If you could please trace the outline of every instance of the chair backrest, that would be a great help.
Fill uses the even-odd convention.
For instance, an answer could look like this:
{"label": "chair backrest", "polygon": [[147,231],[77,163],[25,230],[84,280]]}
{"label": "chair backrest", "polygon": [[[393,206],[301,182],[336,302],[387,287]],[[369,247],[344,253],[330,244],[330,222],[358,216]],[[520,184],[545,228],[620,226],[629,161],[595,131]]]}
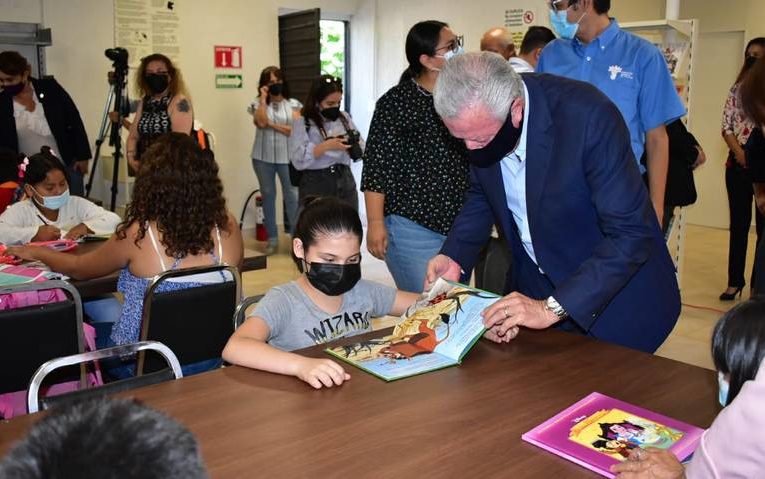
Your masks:
{"label": "chair backrest", "polygon": [[[213,359],[220,358],[224,347],[234,330],[234,313],[241,294],[239,273],[236,268],[225,265],[216,265],[167,271],[155,277],[148,288],[144,298],[140,339],[144,341],[151,340],[163,342],[174,351],[182,365]],[[207,273],[222,274],[226,277],[226,281],[178,290],[159,292],[159,287],[169,280],[185,277],[188,281],[190,277]],[[162,367],[155,359],[145,357],[139,352],[137,366],[137,374],[155,371]]]}
{"label": "chair backrest", "polygon": [[[53,359],[44,363],[37,370],[29,383],[27,398],[28,412],[32,413],[55,406],[107,395],[182,377],[181,367],[175,354],[164,344],[154,341],[145,341],[67,356]],[[148,350],[156,351],[165,361],[169,367],[152,374],[140,376],[109,383],[103,386],[79,390],[64,394],[39,399],[39,389],[46,376],[59,369],[75,365],[82,365],[94,361],[109,358],[116,358]]]}
{"label": "chair backrest", "polygon": [[254,295],[246,298],[240,302],[236,309],[234,316],[234,326],[236,330],[243,323],[246,318],[246,312],[249,307],[259,302],[265,295]]}
{"label": "chair backrest", "polygon": [[[0,295],[26,292],[61,289],[68,297],[63,301],[0,311],[0,326],[3,332],[0,336],[0,393],[12,392],[26,389],[30,379],[40,365],[53,358],[84,352],[83,316],[81,300],[78,292],[69,282],[56,280],[19,284],[0,287]],[[85,369],[78,371],[63,371],[56,378],[56,382],[80,379],[84,385]]]}

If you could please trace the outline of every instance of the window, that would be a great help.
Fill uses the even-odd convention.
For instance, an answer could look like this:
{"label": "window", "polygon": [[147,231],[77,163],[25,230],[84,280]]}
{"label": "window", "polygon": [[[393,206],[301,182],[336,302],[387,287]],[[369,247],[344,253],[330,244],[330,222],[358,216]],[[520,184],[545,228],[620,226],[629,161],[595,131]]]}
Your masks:
{"label": "window", "polygon": [[322,74],[328,74],[342,79],[344,94],[343,96],[344,110],[348,111],[350,107],[350,90],[348,70],[348,22],[341,20],[320,20],[321,42],[321,50],[320,57]]}

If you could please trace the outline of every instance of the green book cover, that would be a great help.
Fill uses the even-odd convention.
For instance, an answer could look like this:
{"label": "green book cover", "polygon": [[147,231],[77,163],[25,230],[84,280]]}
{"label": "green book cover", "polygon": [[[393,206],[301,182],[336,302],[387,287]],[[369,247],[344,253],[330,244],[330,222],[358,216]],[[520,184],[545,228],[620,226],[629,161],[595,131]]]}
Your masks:
{"label": "green book cover", "polygon": [[326,348],[327,353],[386,381],[391,381],[453,366],[461,363],[462,359],[484,333],[481,312],[500,298],[497,295],[460,284],[439,280],[426,297],[419,301],[404,315],[392,334],[341,347]]}

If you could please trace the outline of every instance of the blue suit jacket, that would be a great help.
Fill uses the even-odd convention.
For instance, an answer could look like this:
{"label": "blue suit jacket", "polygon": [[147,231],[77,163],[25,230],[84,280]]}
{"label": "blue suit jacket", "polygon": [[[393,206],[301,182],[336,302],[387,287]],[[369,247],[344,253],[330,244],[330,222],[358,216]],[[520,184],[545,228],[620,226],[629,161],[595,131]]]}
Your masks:
{"label": "blue suit jacket", "polygon": [[507,205],[500,163],[486,168],[471,167],[471,184],[465,202],[441,251],[456,261],[467,271],[472,269],[494,222],[499,226],[510,244],[513,258],[511,289],[538,300],[553,295],[571,316],[561,327],[578,330],[599,339],[646,351],[656,351],[671,331],[680,313],[680,298],[673,265],[632,152],[629,133],[619,111],[606,96],[589,84],[548,75],[523,75],[528,90],[530,106],[526,167],[526,203],[532,241],[539,268],[531,260],[523,248],[517,228]]}

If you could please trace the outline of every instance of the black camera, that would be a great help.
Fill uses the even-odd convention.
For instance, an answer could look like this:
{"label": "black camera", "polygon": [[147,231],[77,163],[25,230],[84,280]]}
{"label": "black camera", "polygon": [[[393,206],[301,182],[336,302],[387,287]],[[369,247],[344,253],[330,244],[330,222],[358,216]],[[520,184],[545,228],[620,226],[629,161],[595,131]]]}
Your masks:
{"label": "black camera", "polygon": [[106,49],[104,53],[107,58],[113,61],[115,68],[119,67],[126,70],[128,65],[128,52],[126,49],[119,47],[114,48]]}
{"label": "black camera", "polygon": [[361,137],[359,132],[356,130],[348,130],[346,136],[345,143],[350,146],[347,152],[350,157],[354,162],[360,160],[363,155],[363,152],[360,145],[360,141]]}

